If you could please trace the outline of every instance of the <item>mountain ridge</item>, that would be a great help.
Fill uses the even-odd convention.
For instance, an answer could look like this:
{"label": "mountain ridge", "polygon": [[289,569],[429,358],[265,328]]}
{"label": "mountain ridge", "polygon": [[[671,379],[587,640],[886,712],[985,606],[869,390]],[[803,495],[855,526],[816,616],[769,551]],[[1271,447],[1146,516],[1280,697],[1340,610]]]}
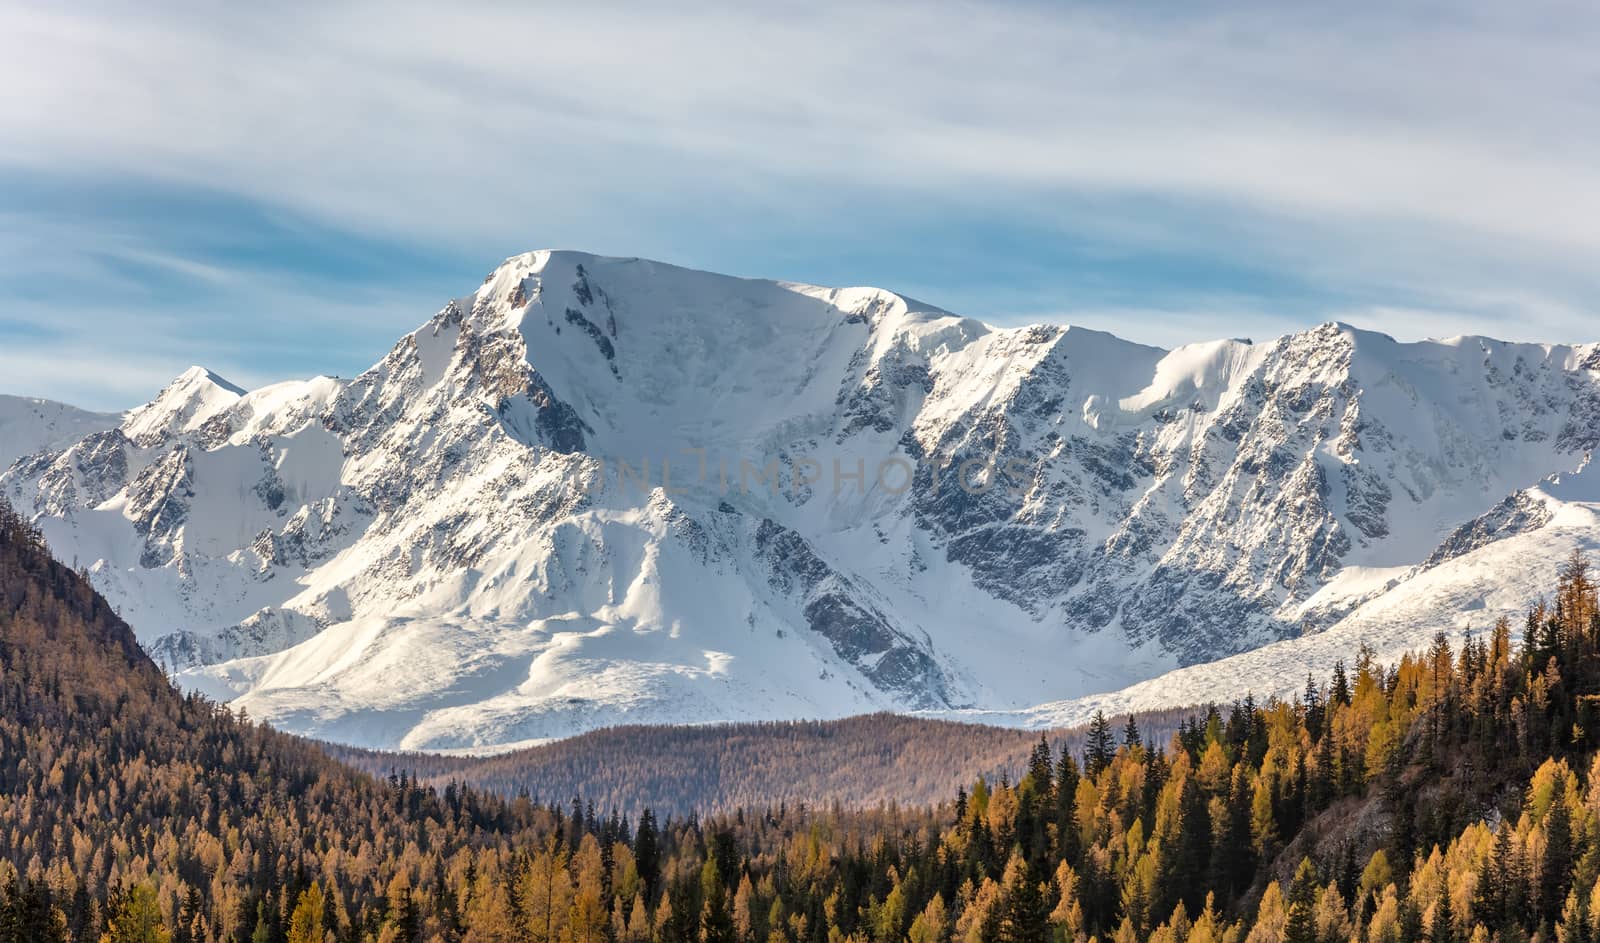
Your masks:
{"label": "mountain ridge", "polygon": [[[176,630],[144,641],[183,683],[295,731],[370,747],[481,748],[623,723],[826,717],[882,710],[1007,713],[1108,691],[1343,623],[1417,576],[1432,556],[1445,575],[1467,573],[1459,558],[1520,534],[1571,537],[1550,522],[1590,497],[1528,492],[1553,475],[1581,475],[1600,432],[1600,346],[1512,344],[1471,337],[1411,345],[1335,322],[1266,342],[1216,341],[1164,351],[1075,327],[996,328],[880,289],[834,289],[714,275],[653,262],[544,251],[509,257],[474,293],[453,300],[360,377],[284,383],[241,394],[192,369],[120,426],[18,461],[0,486],[60,546],[93,563],[97,580],[142,631]],[[1519,612],[1540,584],[1530,575],[1495,604]]]}

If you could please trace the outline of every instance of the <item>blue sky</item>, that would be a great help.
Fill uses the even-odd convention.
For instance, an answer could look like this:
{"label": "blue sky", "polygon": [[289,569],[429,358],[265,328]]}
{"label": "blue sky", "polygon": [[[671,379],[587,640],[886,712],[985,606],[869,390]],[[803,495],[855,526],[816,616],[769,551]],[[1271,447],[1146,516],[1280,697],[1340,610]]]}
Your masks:
{"label": "blue sky", "polygon": [[0,389],[107,409],[137,404],[193,362],[248,386],[317,373],[353,374],[507,255],[542,246],[644,256],[720,271],[826,284],[877,284],[991,322],[1072,321],[1165,346],[1226,335],[1266,337],[1337,317],[1407,338],[1468,333],[1560,342],[1600,339],[1600,16],[1591,4],[1352,4],[1330,15],[1279,4],[924,4],[455,6],[447,18],[407,4],[303,6],[20,4],[0,8]]}

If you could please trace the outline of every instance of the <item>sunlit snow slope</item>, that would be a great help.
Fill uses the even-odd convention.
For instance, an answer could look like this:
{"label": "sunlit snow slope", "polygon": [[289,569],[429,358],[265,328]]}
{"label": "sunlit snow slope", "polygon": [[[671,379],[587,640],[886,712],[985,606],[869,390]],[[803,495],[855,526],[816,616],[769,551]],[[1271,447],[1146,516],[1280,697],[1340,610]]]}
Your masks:
{"label": "sunlit snow slope", "polygon": [[5,469],[19,458],[39,451],[64,448],[86,435],[116,427],[122,419],[120,415],[91,412],[48,400],[0,394],[0,470]]}
{"label": "sunlit snow slope", "polygon": [[836,716],[874,709],[972,712],[1023,724],[1084,709],[1083,699],[1181,669],[1165,687],[1118,696],[1149,699],[1253,682],[1254,674],[1205,674],[1211,661],[1291,684],[1323,643],[1370,636],[1414,645],[1464,611],[1520,607],[1545,584],[1546,561],[1506,565],[1582,538],[1595,506],[1582,470],[1600,435],[1600,349],[1508,344],[1474,337],[1412,345],[1334,324],[1260,344],[1231,340],[1164,351],[1073,327],[993,328],[879,289],[832,289],[731,278],[639,260],[538,251],[507,260],[474,293],[453,301],[355,380],[321,378],[245,392],[196,367],[120,424],[21,458],[0,479],[0,490],[37,517],[54,548],[94,564],[95,581],[179,679],[293,731],[369,746],[482,749],[621,723]]}

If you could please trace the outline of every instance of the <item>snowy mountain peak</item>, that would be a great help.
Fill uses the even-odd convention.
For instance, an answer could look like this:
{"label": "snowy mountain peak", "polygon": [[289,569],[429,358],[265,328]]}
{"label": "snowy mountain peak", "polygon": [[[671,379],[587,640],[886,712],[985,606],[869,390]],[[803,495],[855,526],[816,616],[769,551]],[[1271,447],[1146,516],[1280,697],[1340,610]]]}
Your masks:
{"label": "snowy mountain peak", "polygon": [[290,729],[371,746],[495,746],[625,722],[828,716],[873,709],[1008,709],[1092,694],[1312,632],[1335,630],[1406,588],[1468,572],[1459,561],[1518,535],[1554,533],[1581,503],[1570,483],[1600,436],[1600,381],[1589,349],[1465,339],[1410,344],[1334,322],[1261,343],[1227,339],[1165,351],[1074,326],[993,327],[878,288],[841,289],[724,276],[643,260],[546,250],[509,257],[472,292],[451,300],[356,379],[282,383],[246,393],[204,370],[190,370],[120,424],[23,459],[0,479],[0,490],[34,513],[53,545],[94,564],[96,582],[181,680]]}
{"label": "snowy mountain peak", "polygon": [[214,386],[239,396],[244,395],[247,391],[233,384],[210,369],[197,365],[193,365],[177,377],[173,385],[202,384]]}
{"label": "snowy mountain peak", "polygon": [[209,369],[197,365],[190,367],[168,384],[153,401],[132,411],[123,426],[123,432],[136,442],[160,441],[183,432],[192,431],[245,395],[245,390],[230,383]]}

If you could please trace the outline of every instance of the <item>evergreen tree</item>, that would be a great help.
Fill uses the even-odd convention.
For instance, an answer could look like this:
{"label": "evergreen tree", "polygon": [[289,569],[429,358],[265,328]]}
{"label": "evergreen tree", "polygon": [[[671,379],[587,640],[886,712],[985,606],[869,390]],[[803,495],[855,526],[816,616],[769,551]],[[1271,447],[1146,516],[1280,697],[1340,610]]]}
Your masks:
{"label": "evergreen tree", "polygon": [[1056,776],[1054,821],[1056,842],[1055,856],[1075,867],[1082,860],[1076,809],[1077,794],[1080,777],[1077,764],[1069,750],[1063,748],[1057,765]]}
{"label": "evergreen tree", "polygon": [[1539,912],[1544,919],[1553,922],[1559,918],[1571,880],[1575,860],[1570,812],[1564,799],[1558,794],[1552,801],[1545,817],[1545,848],[1539,871]]}
{"label": "evergreen tree", "polygon": [[1454,916],[1452,911],[1448,887],[1441,894],[1435,907],[1428,938],[1430,943],[1457,943],[1457,935]]}
{"label": "evergreen tree", "polygon": [[193,885],[188,885],[178,917],[178,923],[174,933],[174,942],[203,943],[207,938],[204,915],[205,907],[199,888]]}
{"label": "evergreen tree", "polygon": [[1323,709],[1319,690],[1313,677],[1308,672],[1305,691],[1303,697],[1304,725],[1313,743],[1322,738],[1323,722]]}
{"label": "evergreen tree", "polygon": [[661,929],[659,943],[698,943],[700,924],[700,903],[697,898],[693,876],[671,882],[668,892],[670,908],[668,917]]}
{"label": "evergreen tree", "polygon": [[1343,660],[1341,659],[1335,662],[1330,687],[1329,699],[1331,704],[1346,706],[1351,704],[1351,692],[1346,675],[1346,671]]}
{"label": "evergreen tree", "polygon": [[1051,750],[1045,737],[1042,733],[1039,741],[1035,746],[1030,756],[1028,775],[1032,782],[1036,795],[1043,801],[1048,802],[1052,796],[1052,761]]}
{"label": "evergreen tree", "polygon": [[1400,905],[1398,921],[1398,935],[1399,943],[1423,943],[1424,926],[1420,910],[1411,898],[1407,897]]}
{"label": "evergreen tree", "polygon": [[[394,932],[394,939],[402,943],[421,943],[423,924],[423,917],[415,897],[407,885],[394,902],[392,917]],[[552,943],[552,941],[540,941],[536,939],[535,943]]]}
{"label": "evergreen tree", "polygon": [[660,888],[660,861],[659,836],[655,815],[651,809],[646,808],[641,815],[634,846],[634,855],[639,874],[646,887],[647,897],[653,900]]}
{"label": "evergreen tree", "polygon": [[1091,778],[1095,777],[1110,764],[1115,755],[1115,748],[1110,724],[1102,711],[1097,710],[1091,722],[1086,736],[1085,759],[1085,770]]}
{"label": "evergreen tree", "polygon": [[1049,909],[1039,884],[1025,875],[1008,891],[1006,903],[1006,912],[999,935],[1001,943],[1050,943]]}
{"label": "evergreen tree", "polygon": [[1318,943],[1315,915],[1318,888],[1316,871],[1309,859],[1303,858],[1297,870],[1291,885],[1287,901],[1287,921],[1284,928],[1283,943]]}
{"label": "evergreen tree", "polygon": [[1332,800],[1336,784],[1335,779],[1336,772],[1332,738],[1329,734],[1317,740],[1315,766],[1310,770],[1306,798],[1308,815],[1324,809]]}
{"label": "evergreen tree", "polygon": [[1497,929],[1504,926],[1507,895],[1507,885],[1510,878],[1509,867],[1511,825],[1503,821],[1497,826],[1495,844],[1487,862],[1482,876],[1475,884],[1472,911],[1476,918],[1490,928]]}
{"label": "evergreen tree", "polygon": [[1123,744],[1130,749],[1142,747],[1144,744],[1134,715],[1129,714],[1123,732]]}
{"label": "evergreen tree", "polygon": [[0,888],[0,943],[65,943],[67,938],[65,916],[52,905],[49,887],[41,882],[23,880],[13,871],[7,886]]}
{"label": "evergreen tree", "polygon": [[1174,781],[1175,794],[1164,795],[1162,808],[1156,812],[1155,821],[1166,824],[1157,836],[1162,842],[1151,910],[1153,914],[1170,913],[1178,909],[1200,911],[1207,894],[1207,870],[1211,860],[1211,825],[1204,796],[1192,775],[1186,774]]}
{"label": "evergreen tree", "polygon": [[1234,767],[1224,808],[1224,817],[1220,825],[1212,854],[1210,881],[1223,910],[1230,908],[1237,895],[1247,887],[1255,870],[1256,857],[1252,842],[1251,818],[1253,789],[1242,762]]}

